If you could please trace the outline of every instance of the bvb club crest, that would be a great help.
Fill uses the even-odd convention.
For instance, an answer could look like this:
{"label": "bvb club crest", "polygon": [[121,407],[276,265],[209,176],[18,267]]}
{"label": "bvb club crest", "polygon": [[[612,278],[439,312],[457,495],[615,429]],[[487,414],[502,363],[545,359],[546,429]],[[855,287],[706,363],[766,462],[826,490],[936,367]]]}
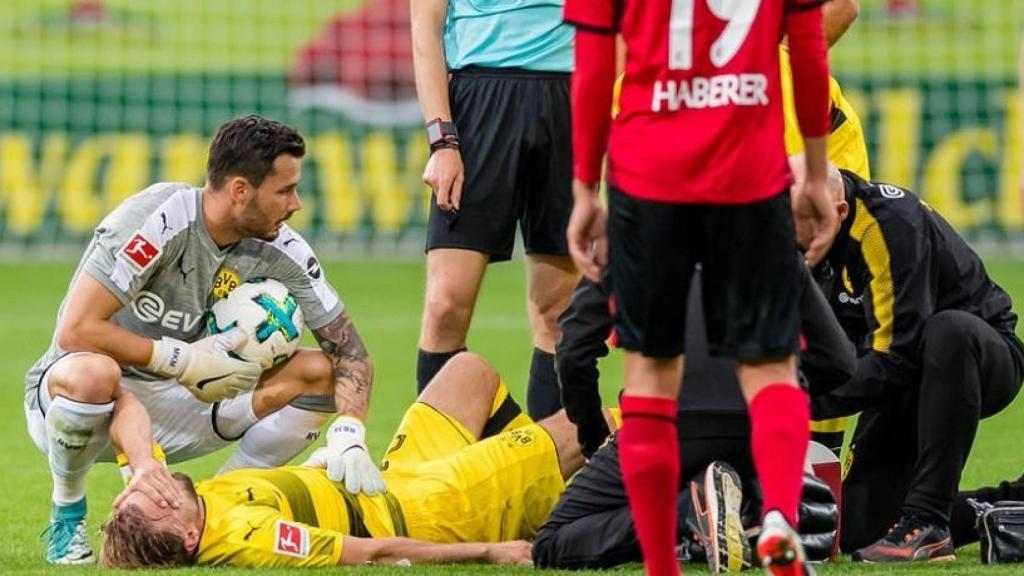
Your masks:
{"label": "bvb club crest", "polygon": [[218,300],[225,298],[229,293],[240,285],[241,281],[237,272],[229,268],[223,267],[216,274],[212,289],[213,296]]}

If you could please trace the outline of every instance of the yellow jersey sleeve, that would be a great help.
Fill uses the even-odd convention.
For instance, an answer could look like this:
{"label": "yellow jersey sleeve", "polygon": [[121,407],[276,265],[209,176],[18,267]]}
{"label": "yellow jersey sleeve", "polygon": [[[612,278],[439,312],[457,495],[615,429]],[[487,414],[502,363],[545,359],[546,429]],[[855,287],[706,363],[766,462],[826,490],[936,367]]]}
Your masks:
{"label": "yellow jersey sleeve", "polygon": [[[838,167],[855,173],[866,180],[870,180],[870,168],[861,120],[852,106],[843,96],[840,85],[834,77],[829,76],[829,94],[832,125],[828,140],[827,151],[828,159]],[[804,149],[803,141],[796,114],[793,92],[793,82],[788,50],[785,46],[780,46],[780,78],[782,90],[785,131],[785,147],[788,155],[801,153]]]}
{"label": "yellow jersey sleeve", "polygon": [[620,103],[621,93],[624,80],[624,73],[620,73],[616,78],[613,88],[612,113],[613,118],[617,116],[621,110]]}
{"label": "yellow jersey sleeve", "polygon": [[303,567],[334,566],[339,563],[343,548],[344,534],[288,520],[277,510],[268,506],[236,506],[225,517],[214,519],[208,518],[201,541],[197,560],[200,565],[228,565],[240,567]]}

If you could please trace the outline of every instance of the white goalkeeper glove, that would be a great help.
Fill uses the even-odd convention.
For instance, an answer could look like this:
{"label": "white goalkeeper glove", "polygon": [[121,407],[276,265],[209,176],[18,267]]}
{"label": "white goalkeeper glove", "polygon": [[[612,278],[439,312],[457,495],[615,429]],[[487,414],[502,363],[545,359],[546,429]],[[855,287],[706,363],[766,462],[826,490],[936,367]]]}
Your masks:
{"label": "white goalkeeper glove", "polygon": [[223,333],[214,335],[190,344],[167,336],[154,342],[152,355],[146,369],[156,374],[169,378],[175,378],[191,392],[200,401],[211,403],[234,397],[255,388],[263,371],[258,364],[229,357],[227,352],[235,349],[247,339],[247,334],[238,328]]}
{"label": "white goalkeeper glove", "polygon": [[313,467],[326,467],[329,479],[336,482],[344,482],[347,491],[353,494],[361,492],[370,495],[386,492],[387,488],[378,468],[371,459],[365,441],[365,427],[358,419],[346,416],[340,416],[332,423],[327,432],[327,447],[315,451],[303,465]]}

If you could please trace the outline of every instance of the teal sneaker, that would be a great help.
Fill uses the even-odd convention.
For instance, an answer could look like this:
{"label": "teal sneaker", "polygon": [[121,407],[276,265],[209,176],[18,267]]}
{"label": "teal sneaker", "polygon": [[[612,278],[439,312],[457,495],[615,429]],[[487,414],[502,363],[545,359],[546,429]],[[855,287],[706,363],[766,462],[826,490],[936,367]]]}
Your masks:
{"label": "teal sneaker", "polygon": [[84,498],[78,502],[65,506],[52,505],[50,525],[41,533],[41,538],[46,538],[47,544],[46,558],[49,563],[61,565],[75,565],[90,564],[95,562],[95,557],[89,543],[85,520],[86,512],[86,502]]}

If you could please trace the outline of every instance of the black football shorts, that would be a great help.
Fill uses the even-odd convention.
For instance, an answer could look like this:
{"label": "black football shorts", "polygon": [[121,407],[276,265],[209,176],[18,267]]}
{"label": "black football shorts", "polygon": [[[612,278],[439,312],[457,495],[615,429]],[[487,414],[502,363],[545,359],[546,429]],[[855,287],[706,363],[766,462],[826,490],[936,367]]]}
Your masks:
{"label": "black football shorts", "polygon": [[429,213],[426,249],[447,248],[469,249],[487,254],[492,262],[510,260],[515,242],[516,224],[520,227],[527,254],[568,255],[566,230],[573,203],[571,187],[572,173],[571,121],[568,74],[471,67],[453,72],[449,91],[453,118],[459,132],[465,175],[460,208],[457,213],[443,213],[432,199]]}
{"label": "black football shorts", "polygon": [[700,265],[709,351],[712,355],[752,360],[787,357],[797,351],[799,324],[799,306],[802,284],[788,191],[759,202],[735,205],[678,204],[641,200],[609,185],[609,262],[616,308],[616,333],[620,347],[651,357],[670,358],[685,352],[686,300],[695,265]]}

